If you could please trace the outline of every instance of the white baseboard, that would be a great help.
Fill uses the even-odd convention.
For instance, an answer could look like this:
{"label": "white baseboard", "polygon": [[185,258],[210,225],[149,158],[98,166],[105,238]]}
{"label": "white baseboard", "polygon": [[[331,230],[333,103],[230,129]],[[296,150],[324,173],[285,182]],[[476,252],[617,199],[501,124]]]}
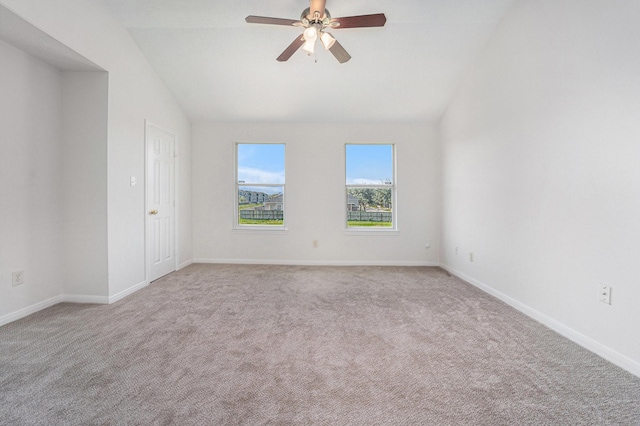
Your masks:
{"label": "white baseboard", "polygon": [[139,283],[133,286],[114,295],[108,297],[108,301],[107,303],[111,304],[116,302],[137,291],[149,285],[149,282],[145,280],[145,281]]}
{"label": "white baseboard", "polygon": [[498,291],[490,286],[454,269],[444,265],[440,265],[443,269],[489,294],[495,297],[528,316],[548,327],[552,330],[612,363],[636,376],[640,377],[640,363],[633,360],[581,333],[534,309],[503,293]]}
{"label": "white baseboard", "polygon": [[148,285],[148,281],[144,281],[114,295],[110,296],[81,295],[79,294],[62,294],[19,310],[0,317],[0,326],[4,325],[22,318],[52,306],[56,304],[65,302],[68,303],[95,304],[111,304],[116,302]]}
{"label": "white baseboard", "polygon": [[46,300],[45,300],[11,313],[4,315],[0,317],[0,326],[4,325],[22,318],[62,302],[62,297],[63,296],[59,295]]}
{"label": "white baseboard", "polygon": [[193,260],[189,260],[187,261],[182,263],[178,265],[178,270],[180,270],[192,264],[193,264]]}
{"label": "white baseboard", "polygon": [[402,261],[398,260],[382,261],[355,261],[333,260],[301,260],[297,261],[287,260],[255,259],[225,259],[195,258],[192,263],[221,264],[250,264],[273,265],[308,266],[434,266],[432,267],[440,266],[438,262],[422,261]]}
{"label": "white baseboard", "polygon": [[76,303],[99,304],[111,304],[116,302],[148,285],[148,281],[144,281],[137,284],[114,295],[108,296],[83,295],[71,294],[66,294],[62,295],[62,302]]}
{"label": "white baseboard", "polygon": [[146,280],[142,282],[137,284],[114,295],[108,296],[77,295],[63,295],[63,302],[76,303],[101,304],[110,304],[114,303],[139,290],[145,287],[149,284]]}
{"label": "white baseboard", "polygon": [[60,297],[62,297],[62,302],[72,303],[87,304],[108,304],[110,299],[106,296],[85,295],[75,294],[64,294]]}

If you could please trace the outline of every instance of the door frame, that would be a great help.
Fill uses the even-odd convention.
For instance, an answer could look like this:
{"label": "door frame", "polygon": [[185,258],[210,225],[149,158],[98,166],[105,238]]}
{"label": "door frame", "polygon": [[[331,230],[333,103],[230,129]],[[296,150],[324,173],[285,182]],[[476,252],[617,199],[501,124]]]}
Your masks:
{"label": "door frame", "polygon": [[148,170],[148,138],[150,133],[150,129],[153,128],[172,136],[174,141],[174,155],[173,159],[174,173],[173,179],[174,191],[174,211],[173,218],[174,240],[174,271],[179,270],[179,222],[178,218],[179,192],[178,182],[179,164],[177,160],[179,155],[179,145],[177,135],[172,132],[145,119],[144,144],[144,214],[145,268],[145,280],[146,284],[150,283],[151,256],[150,255],[149,220],[150,220],[148,212],[149,208],[148,203],[149,188],[147,176]]}

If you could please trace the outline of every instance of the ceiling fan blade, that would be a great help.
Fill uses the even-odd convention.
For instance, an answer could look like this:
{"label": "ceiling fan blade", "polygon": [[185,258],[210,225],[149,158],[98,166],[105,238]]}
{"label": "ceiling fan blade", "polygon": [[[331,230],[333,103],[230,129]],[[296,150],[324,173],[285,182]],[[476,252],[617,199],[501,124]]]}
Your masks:
{"label": "ceiling fan blade", "polygon": [[337,40],[336,40],[333,45],[329,50],[340,63],[344,63],[350,60],[352,58],[349,54]]}
{"label": "ceiling fan blade", "polygon": [[381,27],[385,25],[386,21],[386,17],[382,12],[377,14],[363,15],[337,18],[331,19],[329,26],[336,29],[371,27]]}
{"label": "ceiling fan blade", "polygon": [[305,42],[303,36],[298,36],[281,54],[276,60],[280,62],[284,62],[288,60]]}
{"label": "ceiling fan blade", "polygon": [[246,23],[263,24],[277,25],[294,26],[301,25],[301,22],[298,20],[287,19],[281,18],[277,18],[257,16],[250,15],[245,18]]}

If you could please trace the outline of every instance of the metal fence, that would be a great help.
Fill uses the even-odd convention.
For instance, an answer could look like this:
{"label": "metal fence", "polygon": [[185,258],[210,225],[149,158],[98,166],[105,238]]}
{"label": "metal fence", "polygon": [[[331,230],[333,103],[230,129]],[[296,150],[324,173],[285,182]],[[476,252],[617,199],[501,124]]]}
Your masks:
{"label": "metal fence", "polygon": [[392,222],[392,212],[377,212],[355,211],[348,211],[348,221],[360,221],[383,222]]}
{"label": "metal fence", "polygon": [[240,211],[240,218],[248,220],[283,220],[283,210],[259,210],[245,209]]}
{"label": "metal fence", "polygon": [[[381,222],[392,222],[392,212],[376,212],[354,211],[348,211],[348,221],[358,221]],[[240,211],[240,218],[247,220],[283,220],[284,215],[282,210],[259,210],[245,209]]]}

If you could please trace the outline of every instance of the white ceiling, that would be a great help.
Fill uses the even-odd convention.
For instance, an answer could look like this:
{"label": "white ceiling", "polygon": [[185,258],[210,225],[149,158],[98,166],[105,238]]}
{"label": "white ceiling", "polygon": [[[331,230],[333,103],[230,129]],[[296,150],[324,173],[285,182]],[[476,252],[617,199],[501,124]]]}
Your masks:
{"label": "white ceiling", "polygon": [[298,19],[303,9],[310,5],[303,0],[250,0],[230,1],[208,0],[105,0],[116,16],[129,31],[159,75],[192,121],[295,122],[415,122],[435,121],[440,118],[463,77],[501,19],[516,0],[410,0],[406,1],[362,0],[327,0],[327,8],[334,17],[384,12],[387,18],[386,27],[376,28],[333,30],[333,34],[353,57],[348,63],[339,64],[329,52],[317,48],[316,62],[299,50],[288,62],[280,63],[275,59],[302,31],[297,27],[245,24],[244,17],[254,15]]}

